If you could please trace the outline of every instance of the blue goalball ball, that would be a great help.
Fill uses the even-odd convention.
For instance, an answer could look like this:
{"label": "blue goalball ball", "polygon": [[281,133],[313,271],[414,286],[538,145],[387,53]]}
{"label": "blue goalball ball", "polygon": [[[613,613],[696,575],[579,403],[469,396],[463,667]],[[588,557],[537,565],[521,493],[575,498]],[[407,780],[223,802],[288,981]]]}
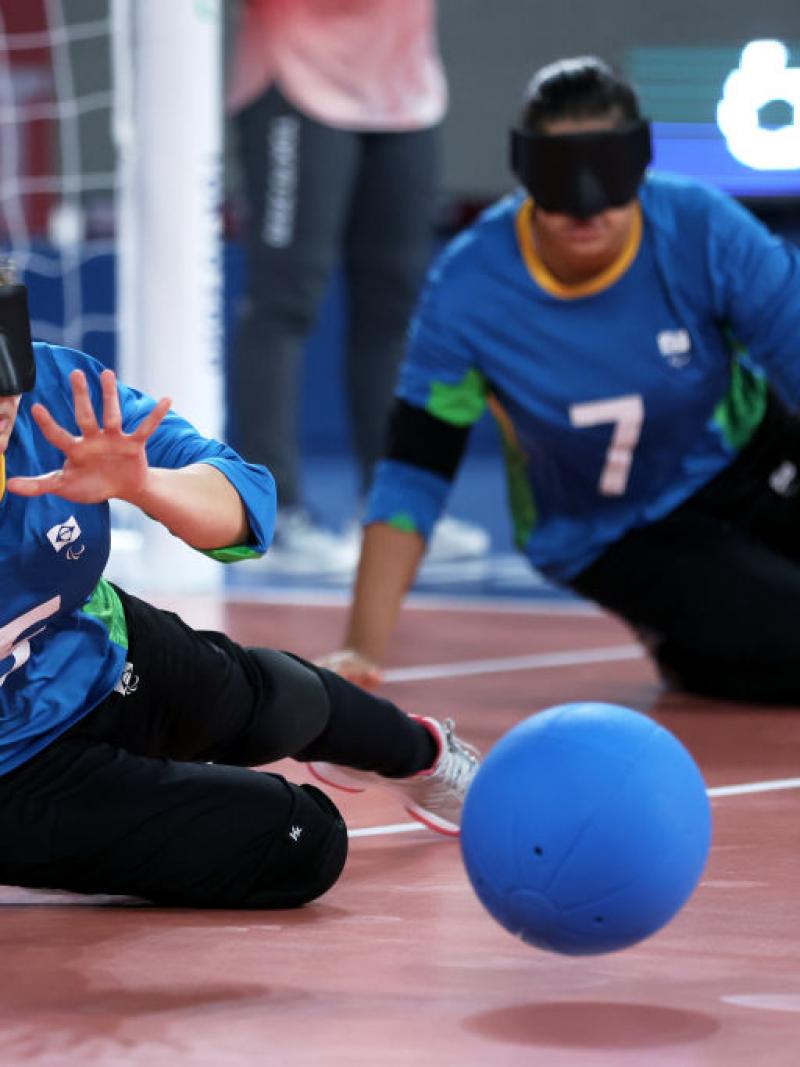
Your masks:
{"label": "blue goalball ball", "polygon": [[577,955],[599,954],[623,949],[653,934],[671,920],[690,897],[704,869],[711,843],[711,813],[704,780],[692,757],[674,735],[647,716],[623,707],[598,702],[559,705],[530,717],[509,731],[491,750],[468,791],[462,816],[461,849],[468,876],[480,901],[503,927],[529,944],[558,953]]}

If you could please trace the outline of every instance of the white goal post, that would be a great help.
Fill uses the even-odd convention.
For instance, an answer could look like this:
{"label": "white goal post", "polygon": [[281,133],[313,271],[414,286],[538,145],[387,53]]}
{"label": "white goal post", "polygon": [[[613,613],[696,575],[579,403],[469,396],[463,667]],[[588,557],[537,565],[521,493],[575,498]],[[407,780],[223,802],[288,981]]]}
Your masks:
{"label": "white goal post", "polygon": [[[113,129],[117,158],[117,362],[120,379],[156,397],[170,395],[176,409],[207,436],[223,436],[224,404],[222,357],[222,282],[221,227],[223,112],[222,67],[222,12],[219,0],[111,0],[112,62],[114,86]],[[145,524],[124,509],[117,510],[141,548],[129,553],[132,574],[123,576],[134,584],[187,591],[211,591],[222,582],[223,567],[188,549],[150,522]]]}

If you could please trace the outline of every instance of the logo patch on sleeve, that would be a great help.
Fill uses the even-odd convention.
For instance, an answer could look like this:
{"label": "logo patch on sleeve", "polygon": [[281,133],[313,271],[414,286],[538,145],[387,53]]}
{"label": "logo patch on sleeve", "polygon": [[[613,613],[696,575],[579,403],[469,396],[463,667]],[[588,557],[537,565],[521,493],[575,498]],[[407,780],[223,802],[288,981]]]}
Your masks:
{"label": "logo patch on sleeve", "polygon": [[66,521],[54,525],[47,533],[47,537],[56,551],[60,552],[62,548],[76,541],[81,536],[81,530],[74,516],[70,516]]}

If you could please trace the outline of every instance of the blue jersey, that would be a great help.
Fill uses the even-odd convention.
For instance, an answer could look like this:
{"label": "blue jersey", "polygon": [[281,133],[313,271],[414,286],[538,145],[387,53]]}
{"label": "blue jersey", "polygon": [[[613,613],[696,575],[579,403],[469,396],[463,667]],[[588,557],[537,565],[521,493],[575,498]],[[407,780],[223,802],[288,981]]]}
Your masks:
{"label": "blue jersey", "polygon": [[[7,493],[0,499],[0,773],[7,773],[45,747],[102,701],[117,685],[126,660],[127,641],[124,614],[115,590],[102,578],[110,543],[108,504],[77,504],[53,495],[29,498]],[[225,445],[203,438],[189,423],[170,411],[146,444],[151,467],[178,468],[198,461],[218,468],[238,490],[247,511],[253,543],[209,553],[222,561],[264,554],[272,537],[275,513],[274,481],[265,468],[247,464]],[[34,391],[23,395],[5,457],[8,476],[34,476],[63,467],[64,456],[45,440],[29,413],[33,402],[42,401],[61,425],[78,435],[68,374],[76,367],[85,372],[96,412],[102,411],[100,382],[101,364],[82,353],[36,343],[37,382]],[[119,389],[124,430],[129,433],[153,408],[155,400],[122,385]]]}
{"label": "blue jersey", "polygon": [[[662,175],[650,175],[641,187],[635,227],[621,256],[602,276],[572,288],[558,283],[538,259],[532,238],[530,201],[519,194],[501,200],[447,247],[432,269],[414,321],[397,393],[403,401],[453,426],[468,427],[490,406],[503,435],[516,542],[534,565],[555,580],[569,580],[628,530],[661,519],[732,462],[764,416],[768,382],[793,405],[800,399],[800,255],[734,201],[707,187]],[[450,483],[435,468],[389,460],[379,465],[365,521],[383,521],[428,535],[444,501]]]}

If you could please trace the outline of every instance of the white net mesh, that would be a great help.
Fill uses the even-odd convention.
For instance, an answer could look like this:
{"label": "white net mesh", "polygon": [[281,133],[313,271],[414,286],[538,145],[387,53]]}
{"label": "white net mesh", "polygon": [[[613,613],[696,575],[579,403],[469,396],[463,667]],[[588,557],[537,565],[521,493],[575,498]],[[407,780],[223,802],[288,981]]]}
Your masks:
{"label": "white net mesh", "polygon": [[0,6],[0,241],[4,251],[11,252],[21,276],[29,287],[33,335],[38,339],[85,349],[110,363],[114,358],[114,156],[111,144],[111,110],[112,102],[108,0],[30,0]]}

